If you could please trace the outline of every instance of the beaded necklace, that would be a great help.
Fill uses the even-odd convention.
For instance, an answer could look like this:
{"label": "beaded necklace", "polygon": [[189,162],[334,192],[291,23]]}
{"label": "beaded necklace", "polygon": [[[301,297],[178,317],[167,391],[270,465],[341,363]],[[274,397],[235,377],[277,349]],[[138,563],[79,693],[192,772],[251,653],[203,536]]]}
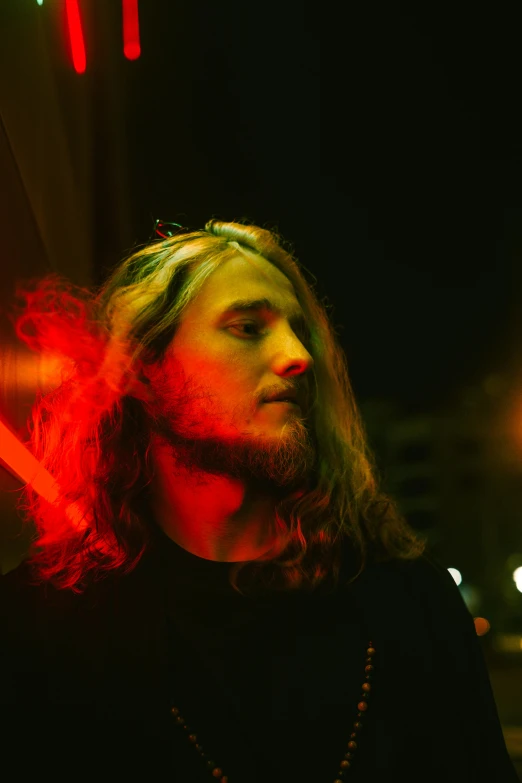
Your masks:
{"label": "beaded necklace", "polygon": [[[354,756],[358,746],[356,741],[358,733],[362,727],[361,719],[368,708],[367,700],[372,690],[371,681],[374,669],[373,660],[375,650],[371,640],[366,650],[365,673],[365,681],[362,685],[361,699],[357,706],[357,714],[347,747],[347,751],[341,761],[337,776],[333,783],[342,783],[352,765]],[[198,741],[198,736],[186,722],[177,706],[172,706],[171,711],[175,724],[185,732],[188,740],[193,746],[213,778],[218,780],[218,783],[232,783],[219,765],[205,753],[203,748]]]}

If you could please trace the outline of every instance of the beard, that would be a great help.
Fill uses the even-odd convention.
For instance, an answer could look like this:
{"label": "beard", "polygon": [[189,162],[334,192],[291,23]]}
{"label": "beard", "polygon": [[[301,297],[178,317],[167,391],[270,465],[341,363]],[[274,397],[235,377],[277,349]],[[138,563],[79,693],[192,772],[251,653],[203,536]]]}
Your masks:
{"label": "beard", "polygon": [[302,422],[294,421],[286,425],[283,435],[276,440],[246,434],[235,438],[205,437],[191,438],[174,429],[171,422],[164,421],[159,428],[157,421],[153,431],[163,443],[171,448],[175,464],[179,469],[179,474],[188,473],[194,478],[201,474],[209,474],[241,480],[260,490],[281,489],[294,492],[308,481],[314,468],[316,451],[308,432]]}
{"label": "beard", "polygon": [[[281,499],[291,493],[306,489],[314,472],[317,452],[316,442],[304,419],[299,416],[290,416],[279,434],[269,437],[261,433],[248,433],[237,427],[234,435],[222,436],[216,433],[216,423],[223,419],[223,412],[218,416],[208,394],[191,394],[186,387],[183,394],[174,394],[171,387],[165,396],[157,396],[153,406],[146,406],[151,432],[172,455],[173,476],[190,475],[190,480],[203,483],[208,474],[227,477],[247,483],[251,489],[270,494]],[[237,421],[240,412],[236,410],[233,420]]]}

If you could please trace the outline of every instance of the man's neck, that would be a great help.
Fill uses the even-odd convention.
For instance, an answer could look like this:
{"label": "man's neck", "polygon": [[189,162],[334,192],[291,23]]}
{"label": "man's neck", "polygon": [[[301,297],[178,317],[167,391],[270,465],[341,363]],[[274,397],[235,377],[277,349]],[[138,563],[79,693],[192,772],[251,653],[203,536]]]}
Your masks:
{"label": "man's neck", "polygon": [[155,454],[156,472],[151,484],[151,504],[155,521],[168,537],[187,551],[199,557],[213,561],[234,562],[257,559],[270,550],[276,541],[274,519],[275,499],[264,496],[254,497],[241,481],[223,476],[207,475],[190,476],[173,464],[171,456],[162,452]]}

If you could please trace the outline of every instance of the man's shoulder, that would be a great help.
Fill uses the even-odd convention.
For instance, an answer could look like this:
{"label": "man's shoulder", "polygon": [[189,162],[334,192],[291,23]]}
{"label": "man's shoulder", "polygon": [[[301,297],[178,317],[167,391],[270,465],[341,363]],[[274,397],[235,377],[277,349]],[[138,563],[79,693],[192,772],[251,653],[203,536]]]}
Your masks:
{"label": "man's shoulder", "polygon": [[[44,581],[37,580],[31,564],[27,561],[22,561],[19,565],[8,572],[0,576],[0,612],[5,618],[16,614],[20,615],[20,619],[24,616],[32,615],[36,618],[49,607],[55,604],[59,598],[57,590]],[[67,600],[64,594],[62,601]]]}
{"label": "man's shoulder", "polygon": [[9,616],[18,613],[28,618],[29,616],[37,620],[39,616],[48,618],[54,615],[65,617],[70,612],[91,611],[106,591],[102,582],[96,583],[80,591],[76,591],[69,588],[59,588],[46,579],[40,579],[34,567],[29,561],[25,560],[12,570],[0,576],[0,614]]}
{"label": "man's shoulder", "polygon": [[382,580],[398,581],[407,588],[412,586],[416,591],[420,590],[428,595],[432,592],[440,596],[444,594],[451,597],[461,594],[452,576],[437,556],[430,552],[426,552],[419,556],[411,559],[396,558],[380,561],[373,561],[368,569],[368,573],[375,578]]}
{"label": "man's shoulder", "polygon": [[425,553],[419,557],[411,560],[398,561],[396,567],[401,574],[406,590],[414,591],[415,595],[425,602],[433,601],[442,605],[451,605],[467,610],[463,597],[454,579],[448,570],[436,556],[431,553]]}
{"label": "man's shoulder", "polygon": [[352,594],[366,616],[373,620],[376,628],[380,628],[386,636],[411,640],[417,633],[420,646],[420,629],[425,628],[446,637],[456,634],[462,638],[476,635],[473,618],[456,583],[446,567],[429,552],[411,560],[395,559],[372,563],[354,584]]}
{"label": "man's shoulder", "polygon": [[32,569],[27,560],[23,560],[16,566],[7,572],[0,575],[0,597],[21,598],[35,596],[44,589],[43,584],[36,583]]}
{"label": "man's shoulder", "polygon": [[426,605],[432,603],[442,605],[452,605],[458,607],[462,607],[467,611],[462,595],[455,581],[448,570],[436,556],[429,552],[412,559],[395,559],[374,565],[376,575],[380,575],[383,580],[384,584],[394,581],[409,595]]}

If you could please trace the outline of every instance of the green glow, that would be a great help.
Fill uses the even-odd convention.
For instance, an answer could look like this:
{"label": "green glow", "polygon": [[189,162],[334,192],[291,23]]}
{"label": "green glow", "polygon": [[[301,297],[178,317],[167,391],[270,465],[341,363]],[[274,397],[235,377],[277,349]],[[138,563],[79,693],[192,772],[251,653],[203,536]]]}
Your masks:
{"label": "green glow", "polygon": [[43,2],[43,0],[37,0],[38,5],[41,6],[42,6]]}

